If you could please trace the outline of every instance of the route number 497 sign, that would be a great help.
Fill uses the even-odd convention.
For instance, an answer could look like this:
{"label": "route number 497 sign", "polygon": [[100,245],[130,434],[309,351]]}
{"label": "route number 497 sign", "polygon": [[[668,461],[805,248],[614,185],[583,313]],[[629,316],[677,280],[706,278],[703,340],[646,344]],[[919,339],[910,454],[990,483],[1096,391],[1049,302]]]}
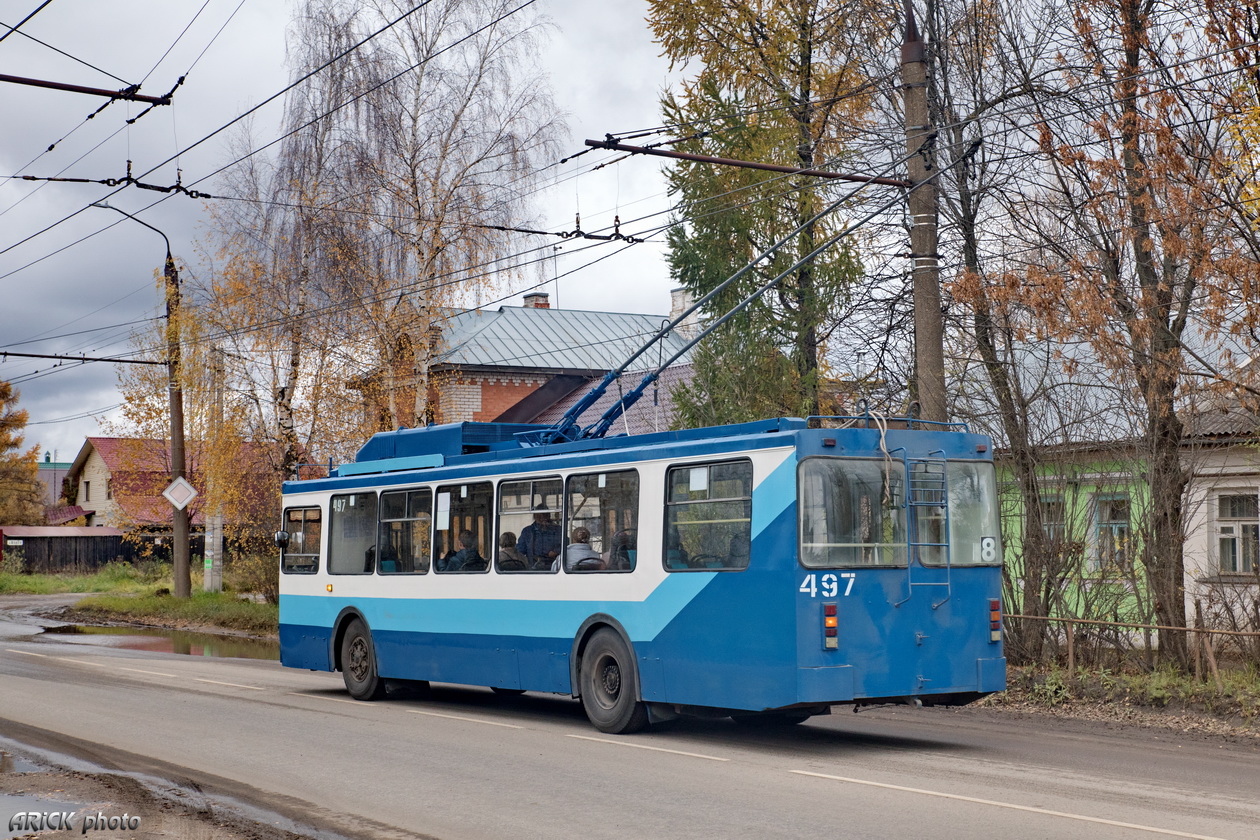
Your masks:
{"label": "route number 497 sign", "polygon": [[852,589],[856,575],[852,573],[811,573],[806,576],[799,588],[800,592],[812,597],[822,597],[826,598],[847,597]]}

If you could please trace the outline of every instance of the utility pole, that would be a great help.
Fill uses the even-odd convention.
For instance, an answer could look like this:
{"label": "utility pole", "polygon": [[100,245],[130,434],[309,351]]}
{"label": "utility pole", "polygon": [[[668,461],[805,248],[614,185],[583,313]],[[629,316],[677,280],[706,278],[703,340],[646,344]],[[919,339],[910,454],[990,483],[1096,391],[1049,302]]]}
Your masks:
{"label": "utility pole", "polygon": [[[172,483],[185,478],[186,467],[182,386],[180,327],[180,294],[178,273],[171,251],[169,239],[164,232],[132,215],[104,202],[98,202],[92,206],[113,210],[158,233],[166,243],[164,274],[166,313],[167,364],[170,424],[170,454]],[[173,595],[178,598],[188,598],[191,594],[189,535],[189,512],[186,505],[172,503],[173,575]]]}
{"label": "utility pole", "polygon": [[[212,500],[213,507],[205,515],[204,542],[204,564],[203,589],[207,592],[221,592],[224,560],[223,544],[223,510],[217,486],[211,484],[207,489],[207,497]],[[216,345],[211,349],[213,404],[211,440],[215,449],[221,451],[223,427],[225,378],[223,349]],[[205,471],[207,475],[213,475],[218,471],[214,468]]]}
{"label": "utility pole", "polygon": [[938,258],[938,204],[935,149],[936,133],[932,125],[928,107],[925,45],[917,29],[911,1],[905,0],[906,28],[901,53],[906,143],[909,179],[916,184],[907,197],[911,226],[912,288],[914,311],[915,355],[915,389],[922,419],[941,422],[947,420],[943,350],[943,327]]}

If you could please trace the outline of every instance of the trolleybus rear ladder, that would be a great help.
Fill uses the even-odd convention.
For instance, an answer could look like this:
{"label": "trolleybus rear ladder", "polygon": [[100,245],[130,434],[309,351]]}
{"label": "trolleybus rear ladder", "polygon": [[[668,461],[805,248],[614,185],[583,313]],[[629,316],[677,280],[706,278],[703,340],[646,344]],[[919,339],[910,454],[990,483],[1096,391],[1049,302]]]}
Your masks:
{"label": "trolleybus rear ladder", "polygon": [[[899,606],[911,598],[915,586],[945,587],[945,597],[931,605],[935,610],[949,600],[952,595],[948,479],[944,450],[933,451],[925,458],[912,458],[902,449],[907,488],[906,500],[908,539],[907,596],[893,606]],[[917,562],[924,565],[943,565],[945,569],[945,581],[914,581],[914,569]]]}

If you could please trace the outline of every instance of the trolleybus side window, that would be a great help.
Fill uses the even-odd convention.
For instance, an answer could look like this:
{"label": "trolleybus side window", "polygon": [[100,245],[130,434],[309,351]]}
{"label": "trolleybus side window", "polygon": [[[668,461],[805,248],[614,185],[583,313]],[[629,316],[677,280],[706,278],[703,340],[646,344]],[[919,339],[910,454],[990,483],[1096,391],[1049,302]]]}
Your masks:
{"label": "trolleybus side window", "polygon": [[[1002,559],[999,531],[999,519],[995,472],[992,463],[976,461],[948,461],[947,466],[948,515],[949,529],[949,563],[956,566],[999,565]],[[924,559],[926,564],[943,563],[944,558]]]}
{"label": "trolleybus side window", "polygon": [[495,553],[496,569],[500,572],[550,572],[558,568],[556,561],[563,546],[560,523],[562,482],[559,477],[516,481],[503,481],[499,486],[498,526]]}
{"label": "trolleybus side window", "polygon": [[566,571],[580,573],[604,571],[625,573],[634,569],[637,558],[639,476],[635,470],[569,475],[566,484],[566,517],[564,557],[563,564]]}
{"label": "trolleybus side window", "polygon": [[380,497],[380,518],[377,571],[381,574],[423,574],[429,571],[432,536],[431,503],[433,493],[426,488],[392,492],[383,492]]}
{"label": "trolleybus side window", "polygon": [[707,569],[739,570],[748,567],[751,542],[752,465],[748,460],[671,468],[668,472],[665,532],[665,567],[670,570]]}
{"label": "trolleybus side window", "polygon": [[375,565],[377,517],[377,499],[374,492],[362,492],[342,495],[333,495],[330,500],[330,532],[328,570],[330,574],[371,574]]}
{"label": "trolleybus side window", "polygon": [[800,563],[806,567],[827,568],[879,565],[896,566],[907,564],[906,512],[904,505],[904,467],[900,460],[878,459],[807,458],[800,463],[799,471]]}
{"label": "trolleybus side window", "polygon": [[318,570],[322,519],[320,508],[314,508],[293,508],[285,510],[283,520],[283,530],[289,534],[288,545],[281,552],[281,569],[286,574],[315,574]]}
{"label": "trolleybus side window", "polygon": [[489,482],[438,486],[435,498],[435,534],[434,569],[440,573],[474,573],[487,571],[491,552],[493,485]]}

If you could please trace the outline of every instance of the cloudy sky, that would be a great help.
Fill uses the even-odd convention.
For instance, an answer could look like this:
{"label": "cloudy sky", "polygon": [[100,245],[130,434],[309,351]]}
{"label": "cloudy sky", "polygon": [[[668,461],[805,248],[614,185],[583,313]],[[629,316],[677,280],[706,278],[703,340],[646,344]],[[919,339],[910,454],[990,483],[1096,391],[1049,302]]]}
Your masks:
{"label": "cloudy sky", "polygon": [[[217,181],[199,182],[231,160],[228,145],[240,135],[231,128],[172,158],[286,87],[284,36],[293,3],[276,0],[209,0],[176,4],[165,0],[6,0],[0,4],[0,36],[37,8],[39,13],[0,42],[0,74],[115,90],[139,82],[142,94],[160,96],[186,75],[171,107],[159,107],[127,126],[147,106],[119,101],[87,120],[106,100],[99,97],[0,83],[4,119],[0,125],[0,351],[106,356],[128,352],[130,333],[163,310],[153,277],[165,254],[161,236],[115,212],[90,206],[104,200],[165,232],[179,261],[191,275],[203,270],[198,245],[206,238],[206,202],[139,189],[14,179],[24,175],[104,179],[124,177],[128,159],[140,181],[166,186],[177,180],[214,195]],[[538,7],[554,24],[549,49],[539,58],[571,130],[565,153],[579,151],[584,139],[659,125],[658,99],[671,77],[644,22],[645,0],[591,3],[586,0],[538,0]],[[30,416],[26,443],[71,461],[87,436],[101,433],[96,417],[117,417],[116,369],[110,364],[68,364],[10,357],[0,363],[0,379],[13,381]],[[668,207],[658,161],[639,157],[591,173],[592,166],[614,156],[600,152],[559,168],[562,183],[541,196],[536,213],[545,230],[569,230],[579,210],[586,231],[654,214]],[[659,244],[645,243],[566,277],[545,289],[565,308],[662,313],[668,311],[670,283]],[[273,140],[283,103],[278,99],[252,116],[253,136]],[[564,275],[603,252],[571,253],[578,245],[563,245],[548,271]]]}

